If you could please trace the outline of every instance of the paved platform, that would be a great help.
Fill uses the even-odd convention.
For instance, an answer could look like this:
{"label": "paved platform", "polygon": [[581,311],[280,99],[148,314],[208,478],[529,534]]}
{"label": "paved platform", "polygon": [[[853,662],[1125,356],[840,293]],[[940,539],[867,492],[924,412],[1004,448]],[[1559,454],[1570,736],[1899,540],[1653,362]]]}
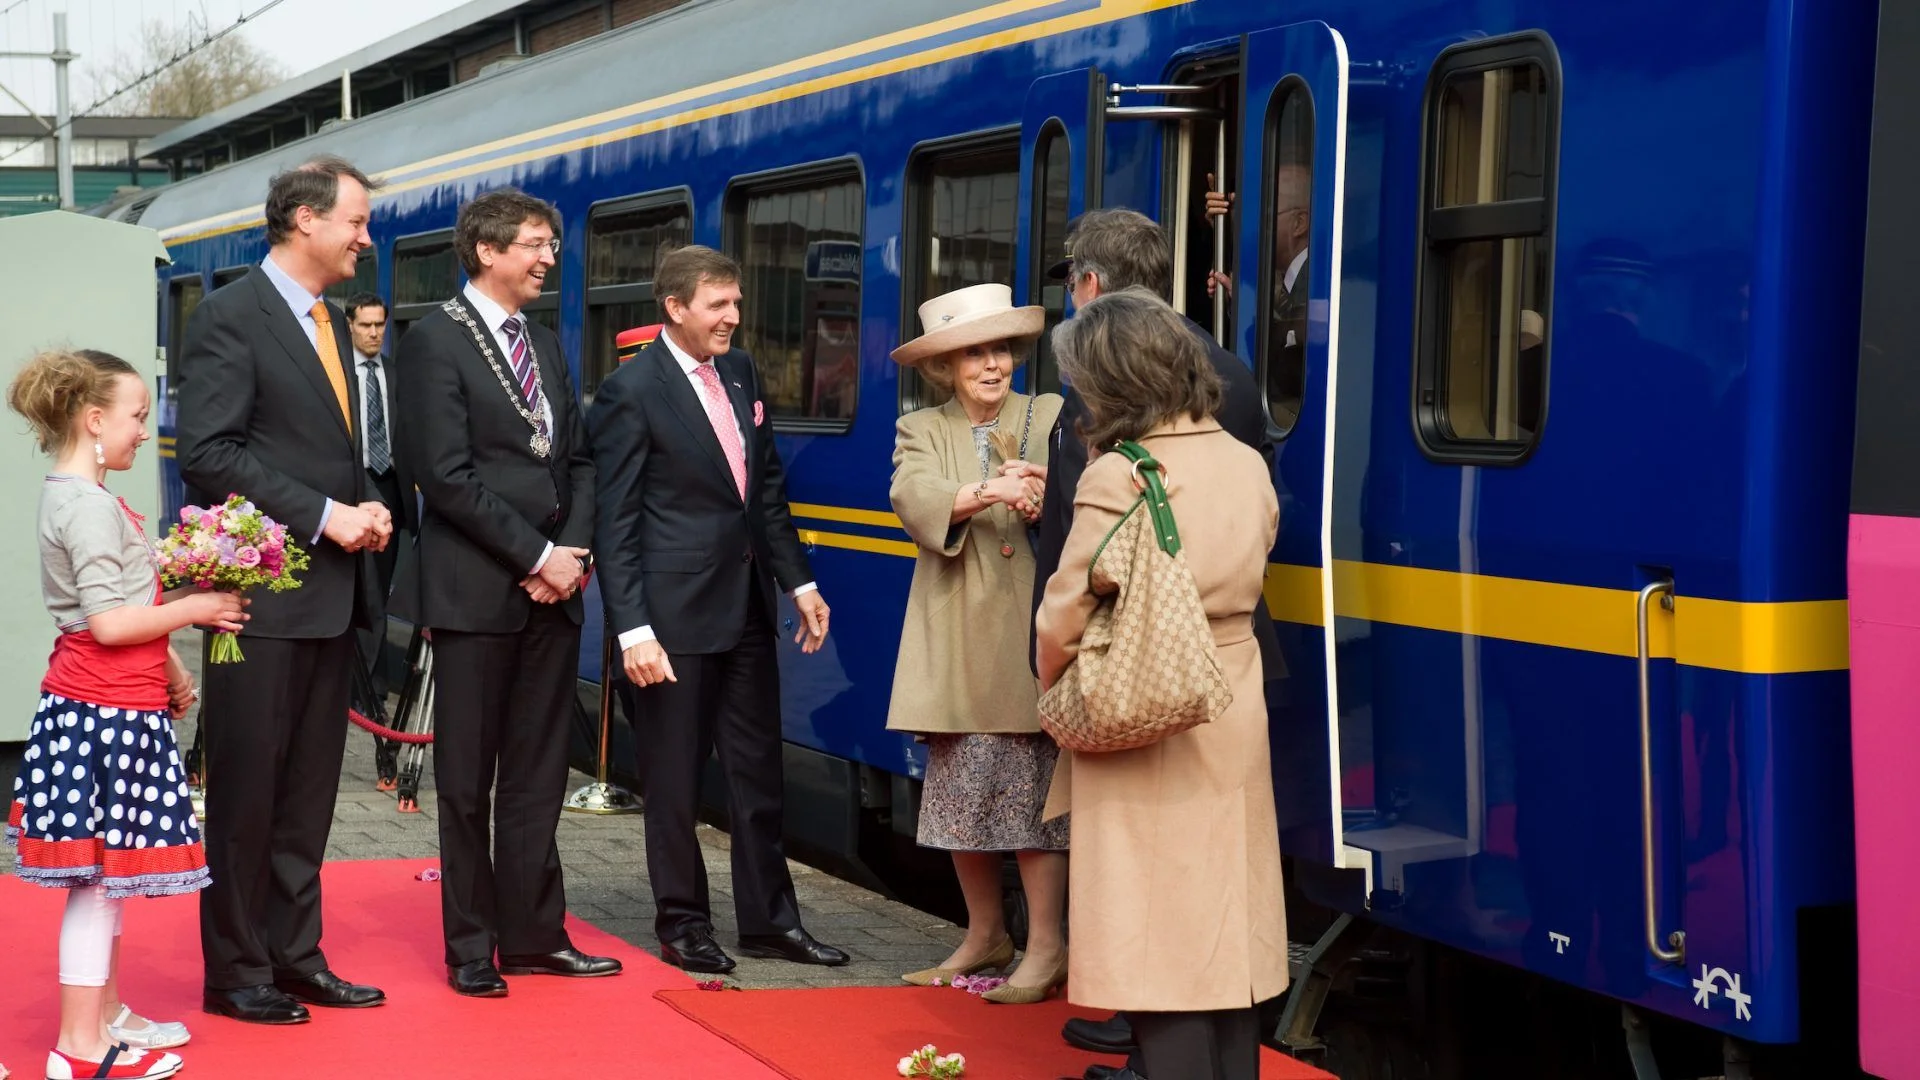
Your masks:
{"label": "paved platform", "polygon": [[[818,939],[847,950],[853,962],[836,969],[738,957],[739,966],[727,981],[748,988],[897,985],[900,973],[934,965],[948,955],[964,933],[954,925],[795,861],[790,867],[807,927]],[[658,954],[652,928],[654,908],[646,871],[643,820],[640,815],[604,816],[562,813],[558,833],[570,912],[631,944]],[[375,791],[374,738],[358,728],[350,729],[327,859],[342,860],[436,857],[439,851],[430,753],[420,788],[420,813],[400,814],[393,794]],[[711,883],[717,939],[728,951],[737,933],[730,886],[729,839],[725,833],[704,824],[698,829]],[[183,656],[196,668],[201,648],[191,632],[175,642]],[[183,752],[193,739],[196,718],[192,713],[177,726]],[[568,792],[592,779],[577,772],[570,777]]]}

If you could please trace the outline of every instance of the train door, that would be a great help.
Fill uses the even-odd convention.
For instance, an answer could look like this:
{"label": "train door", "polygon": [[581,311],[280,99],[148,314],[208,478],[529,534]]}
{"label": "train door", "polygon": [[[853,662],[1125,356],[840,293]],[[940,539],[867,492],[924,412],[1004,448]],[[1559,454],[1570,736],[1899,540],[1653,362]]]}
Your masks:
{"label": "train door", "polygon": [[1267,601],[1279,629],[1289,674],[1284,700],[1269,700],[1282,847],[1294,857],[1327,866],[1368,866],[1368,860],[1348,848],[1342,814],[1351,795],[1366,795],[1364,777],[1346,777],[1342,763],[1351,740],[1365,735],[1340,702],[1331,529],[1334,451],[1341,386],[1340,339],[1348,61],[1342,37],[1325,23],[1311,21],[1250,34],[1243,45],[1240,167],[1237,178],[1239,271],[1234,282],[1232,343],[1237,354],[1252,358],[1267,408],[1281,508],[1280,531],[1267,579]]}
{"label": "train door", "polygon": [[[1047,269],[1064,256],[1067,224],[1083,211],[1100,206],[1104,161],[1104,121],[1106,80],[1096,69],[1077,69],[1036,79],[1028,91],[1022,117],[1017,249],[1024,256],[1016,262],[1013,289],[1018,303],[1042,305],[1046,311],[1048,332],[1064,317],[1066,284],[1048,278]],[[1043,334],[1026,369],[1026,392],[1057,392],[1061,386],[1047,335]]]}

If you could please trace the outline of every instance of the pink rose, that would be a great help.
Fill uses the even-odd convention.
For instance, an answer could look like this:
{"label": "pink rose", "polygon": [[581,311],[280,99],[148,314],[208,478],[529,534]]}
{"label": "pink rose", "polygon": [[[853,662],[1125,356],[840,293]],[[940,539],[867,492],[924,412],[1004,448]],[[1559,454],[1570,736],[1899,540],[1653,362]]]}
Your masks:
{"label": "pink rose", "polygon": [[204,510],[200,516],[200,526],[205,529],[211,531],[217,530],[220,524],[220,517],[216,510]]}
{"label": "pink rose", "polygon": [[200,512],[199,508],[191,506],[183,506],[180,511],[180,520],[182,524],[191,526],[198,518]]}
{"label": "pink rose", "polygon": [[243,568],[251,568],[259,565],[262,557],[258,549],[250,545],[242,545],[236,551],[234,557],[234,564]]}

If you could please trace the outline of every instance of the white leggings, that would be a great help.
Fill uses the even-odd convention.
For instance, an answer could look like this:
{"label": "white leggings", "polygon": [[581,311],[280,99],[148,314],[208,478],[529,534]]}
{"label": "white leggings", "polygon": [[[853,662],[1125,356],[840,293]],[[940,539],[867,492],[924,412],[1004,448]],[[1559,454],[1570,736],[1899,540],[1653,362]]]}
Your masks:
{"label": "white leggings", "polygon": [[108,979],[114,942],[121,932],[123,900],[106,898],[104,886],[70,888],[61,929],[59,956],[61,985],[88,987],[104,987]]}

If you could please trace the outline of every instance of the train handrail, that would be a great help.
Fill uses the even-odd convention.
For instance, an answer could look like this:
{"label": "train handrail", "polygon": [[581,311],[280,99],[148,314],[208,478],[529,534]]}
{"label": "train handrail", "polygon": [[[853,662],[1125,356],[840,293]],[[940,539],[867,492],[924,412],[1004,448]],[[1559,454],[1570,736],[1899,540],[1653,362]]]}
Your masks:
{"label": "train handrail", "polygon": [[1654,839],[1650,667],[1649,600],[1656,594],[1665,594],[1664,606],[1671,606],[1674,586],[1670,579],[1647,584],[1639,591],[1636,602],[1639,717],[1640,721],[1643,887],[1646,946],[1651,954],[1663,962],[1681,964],[1685,956],[1685,931],[1675,930],[1667,936],[1668,948],[1662,945],[1659,932]]}

